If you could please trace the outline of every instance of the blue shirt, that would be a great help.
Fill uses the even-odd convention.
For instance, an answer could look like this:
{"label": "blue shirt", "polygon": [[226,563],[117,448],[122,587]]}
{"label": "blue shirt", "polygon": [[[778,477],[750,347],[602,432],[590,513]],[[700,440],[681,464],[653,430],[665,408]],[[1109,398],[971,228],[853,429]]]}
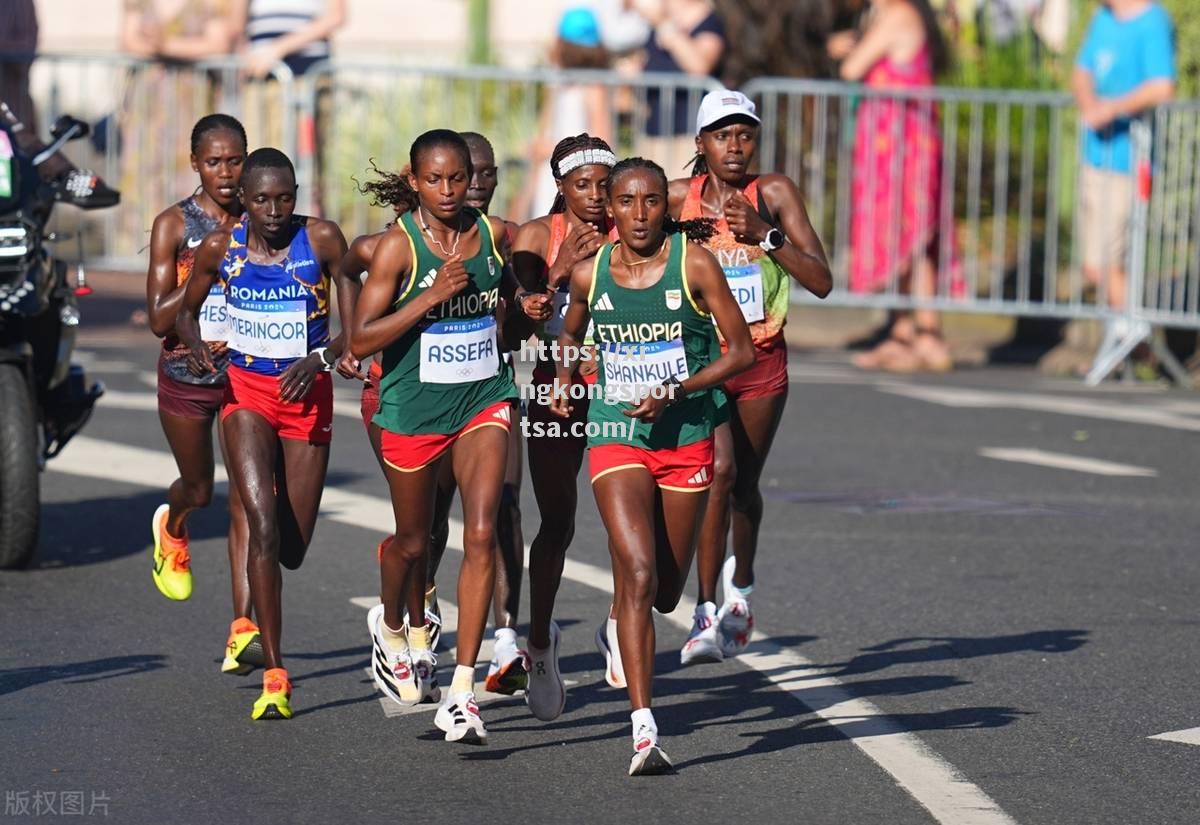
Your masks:
{"label": "blue shirt", "polygon": [[[1113,98],[1127,95],[1145,82],[1157,79],[1175,80],[1174,39],[1171,20],[1167,12],[1155,2],[1137,16],[1127,19],[1119,19],[1105,6],[1093,16],[1075,65],[1093,76],[1095,93],[1100,98]],[[1126,173],[1132,172],[1132,148],[1130,138],[1130,118],[1121,118],[1099,132],[1085,130],[1085,157],[1088,164],[1095,167]]]}
{"label": "blue shirt", "polygon": [[227,302],[230,362],[238,367],[260,374],[279,376],[297,360],[329,342],[329,284],[308,238],[305,216],[293,216],[293,234],[286,258],[276,264],[259,264],[249,261],[246,243],[248,222],[245,216],[233,231],[229,249],[219,271]]}

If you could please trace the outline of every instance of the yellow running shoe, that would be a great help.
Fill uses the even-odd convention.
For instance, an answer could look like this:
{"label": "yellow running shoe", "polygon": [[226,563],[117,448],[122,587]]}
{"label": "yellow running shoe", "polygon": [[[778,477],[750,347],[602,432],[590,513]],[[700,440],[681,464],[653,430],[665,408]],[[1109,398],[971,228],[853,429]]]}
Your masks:
{"label": "yellow running shoe", "polygon": [[260,632],[256,624],[248,618],[241,617],[231,622],[224,660],[221,667],[221,672],[236,675],[246,675],[257,666],[264,664]]}
{"label": "yellow running shoe", "polygon": [[152,521],[152,533],[154,538],[153,579],[159,591],[168,599],[180,601],[188,599],[191,595],[193,586],[187,535],[177,538],[170,536],[166,529],[166,523],[169,512],[169,504],[163,504],[155,511]]}
{"label": "yellow running shoe", "polygon": [[291,686],[286,669],[280,668],[274,668],[265,671],[263,677],[263,692],[254,704],[252,712],[252,719],[259,720],[290,719],[293,714],[290,704]]}

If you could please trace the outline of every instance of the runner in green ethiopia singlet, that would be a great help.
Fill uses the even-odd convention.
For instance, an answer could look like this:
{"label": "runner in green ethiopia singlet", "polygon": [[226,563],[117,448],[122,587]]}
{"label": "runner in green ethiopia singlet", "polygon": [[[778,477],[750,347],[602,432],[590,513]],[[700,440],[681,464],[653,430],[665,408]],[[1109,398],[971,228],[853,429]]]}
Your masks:
{"label": "runner in green ethiopia singlet", "polygon": [[[495,314],[504,264],[495,246],[488,219],[472,208],[463,212],[475,216],[479,231],[480,250],[463,264],[469,276],[468,287],[427,314],[423,320],[383,350],[380,407],[372,422],[391,432],[406,435],[455,433],[489,405],[517,398],[512,368],[500,355]],[[392,308],[397,310],[433,286],[437,272],[445,262],[430,251],[411,212],[400,217],[400,224],[408,236],[414,262],[412,272]]]}
{"label": "runner in green ethiopia singlet", "polygon": [[[657,387],[673,375],[682,381],[709,364],[719,352],[712,317],[696,308],[687,284],[684,257],[687,242],[684,234],[669,235],[670,248],[666,268],[659,282],[643,290],[619,286],[611,276],[610,261],[617,244],[607,244],[597,253],[589,302],[599,360],[598,381],[605,395],[589,404],[589,446],[619,443],[653,450],[671,449],[698,442],[712,435],[714,425],[714,401],[712,391],[698,392],[666,408],[657,421],[651,423],[630,418],[622,413],[637,406],[631,399],[638,387]],[[634,427],[631,437],[612,425],[619,422]]]}

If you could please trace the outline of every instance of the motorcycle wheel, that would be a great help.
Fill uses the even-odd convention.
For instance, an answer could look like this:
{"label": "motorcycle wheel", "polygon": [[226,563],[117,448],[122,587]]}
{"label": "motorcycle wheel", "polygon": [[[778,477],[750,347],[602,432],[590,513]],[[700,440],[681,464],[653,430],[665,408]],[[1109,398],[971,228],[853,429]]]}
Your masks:
{"label": "motorcycle wheel", "polygon": [[0,569],[25,568],[32,559],[37,545],[40,510],[38,451],[38,437],[32,400],[28,384],[22,371],[14,364],[0,364]]}

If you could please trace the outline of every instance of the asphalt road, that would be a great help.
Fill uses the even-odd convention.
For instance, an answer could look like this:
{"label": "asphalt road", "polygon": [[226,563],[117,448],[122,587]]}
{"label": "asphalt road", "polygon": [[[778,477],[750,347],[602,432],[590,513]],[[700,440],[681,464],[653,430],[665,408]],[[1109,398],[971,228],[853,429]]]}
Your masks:
{"label": "asphalt road", "polygon": [[[297,823],[425,821],[856,823],[1187,823],[1200,821],[1200,746],[1148,737],[1200,726],[1196,477],[1194,461],[1200,402],[1194,394],[1115,386],[1099,391],[1003,369],[904,380],[858,375],[835,356],[794,356],[790,404],[769,466],[755,608],[762,638],[742,660],[680,669],[681,618],[660,617],[655,712],[677,776],[629,779],[628,707],[624,693],[606,687],[591,636],[609,604],[606,542],[585,480],[579,526],[558,605],[568,711],[555,723],[537,723],[518,697],[485,702],[490,744],[479,749],[446,744],[432,726],[432,711],[387,714],[367,674],[366,608],[379,587],[373,546],[388,529],[385,488],[358,422],[338,415],[324,513],[305,567],[285,576],[284,657],[295,684],[293,721],[255,724],[248,718],[260,677],[223,677],[218,668],[230,612],[222,495],[192,522],[195,595],[185,604],[163,600],[151,582],[148,522],[173,476],[154,408],[150,347],[92,348],[91,369],[111,390],[85,433],[43,474],[43,535],[35,569],[0,575],[0,782],[6,795],[2,821],[228,822]],[[460,554],[451,550],[438,580],[450,603]],[[537,530],[537,511],[525,484],[525,541]],[[357,406],[349,383],[338,390],[348,412]]]}

